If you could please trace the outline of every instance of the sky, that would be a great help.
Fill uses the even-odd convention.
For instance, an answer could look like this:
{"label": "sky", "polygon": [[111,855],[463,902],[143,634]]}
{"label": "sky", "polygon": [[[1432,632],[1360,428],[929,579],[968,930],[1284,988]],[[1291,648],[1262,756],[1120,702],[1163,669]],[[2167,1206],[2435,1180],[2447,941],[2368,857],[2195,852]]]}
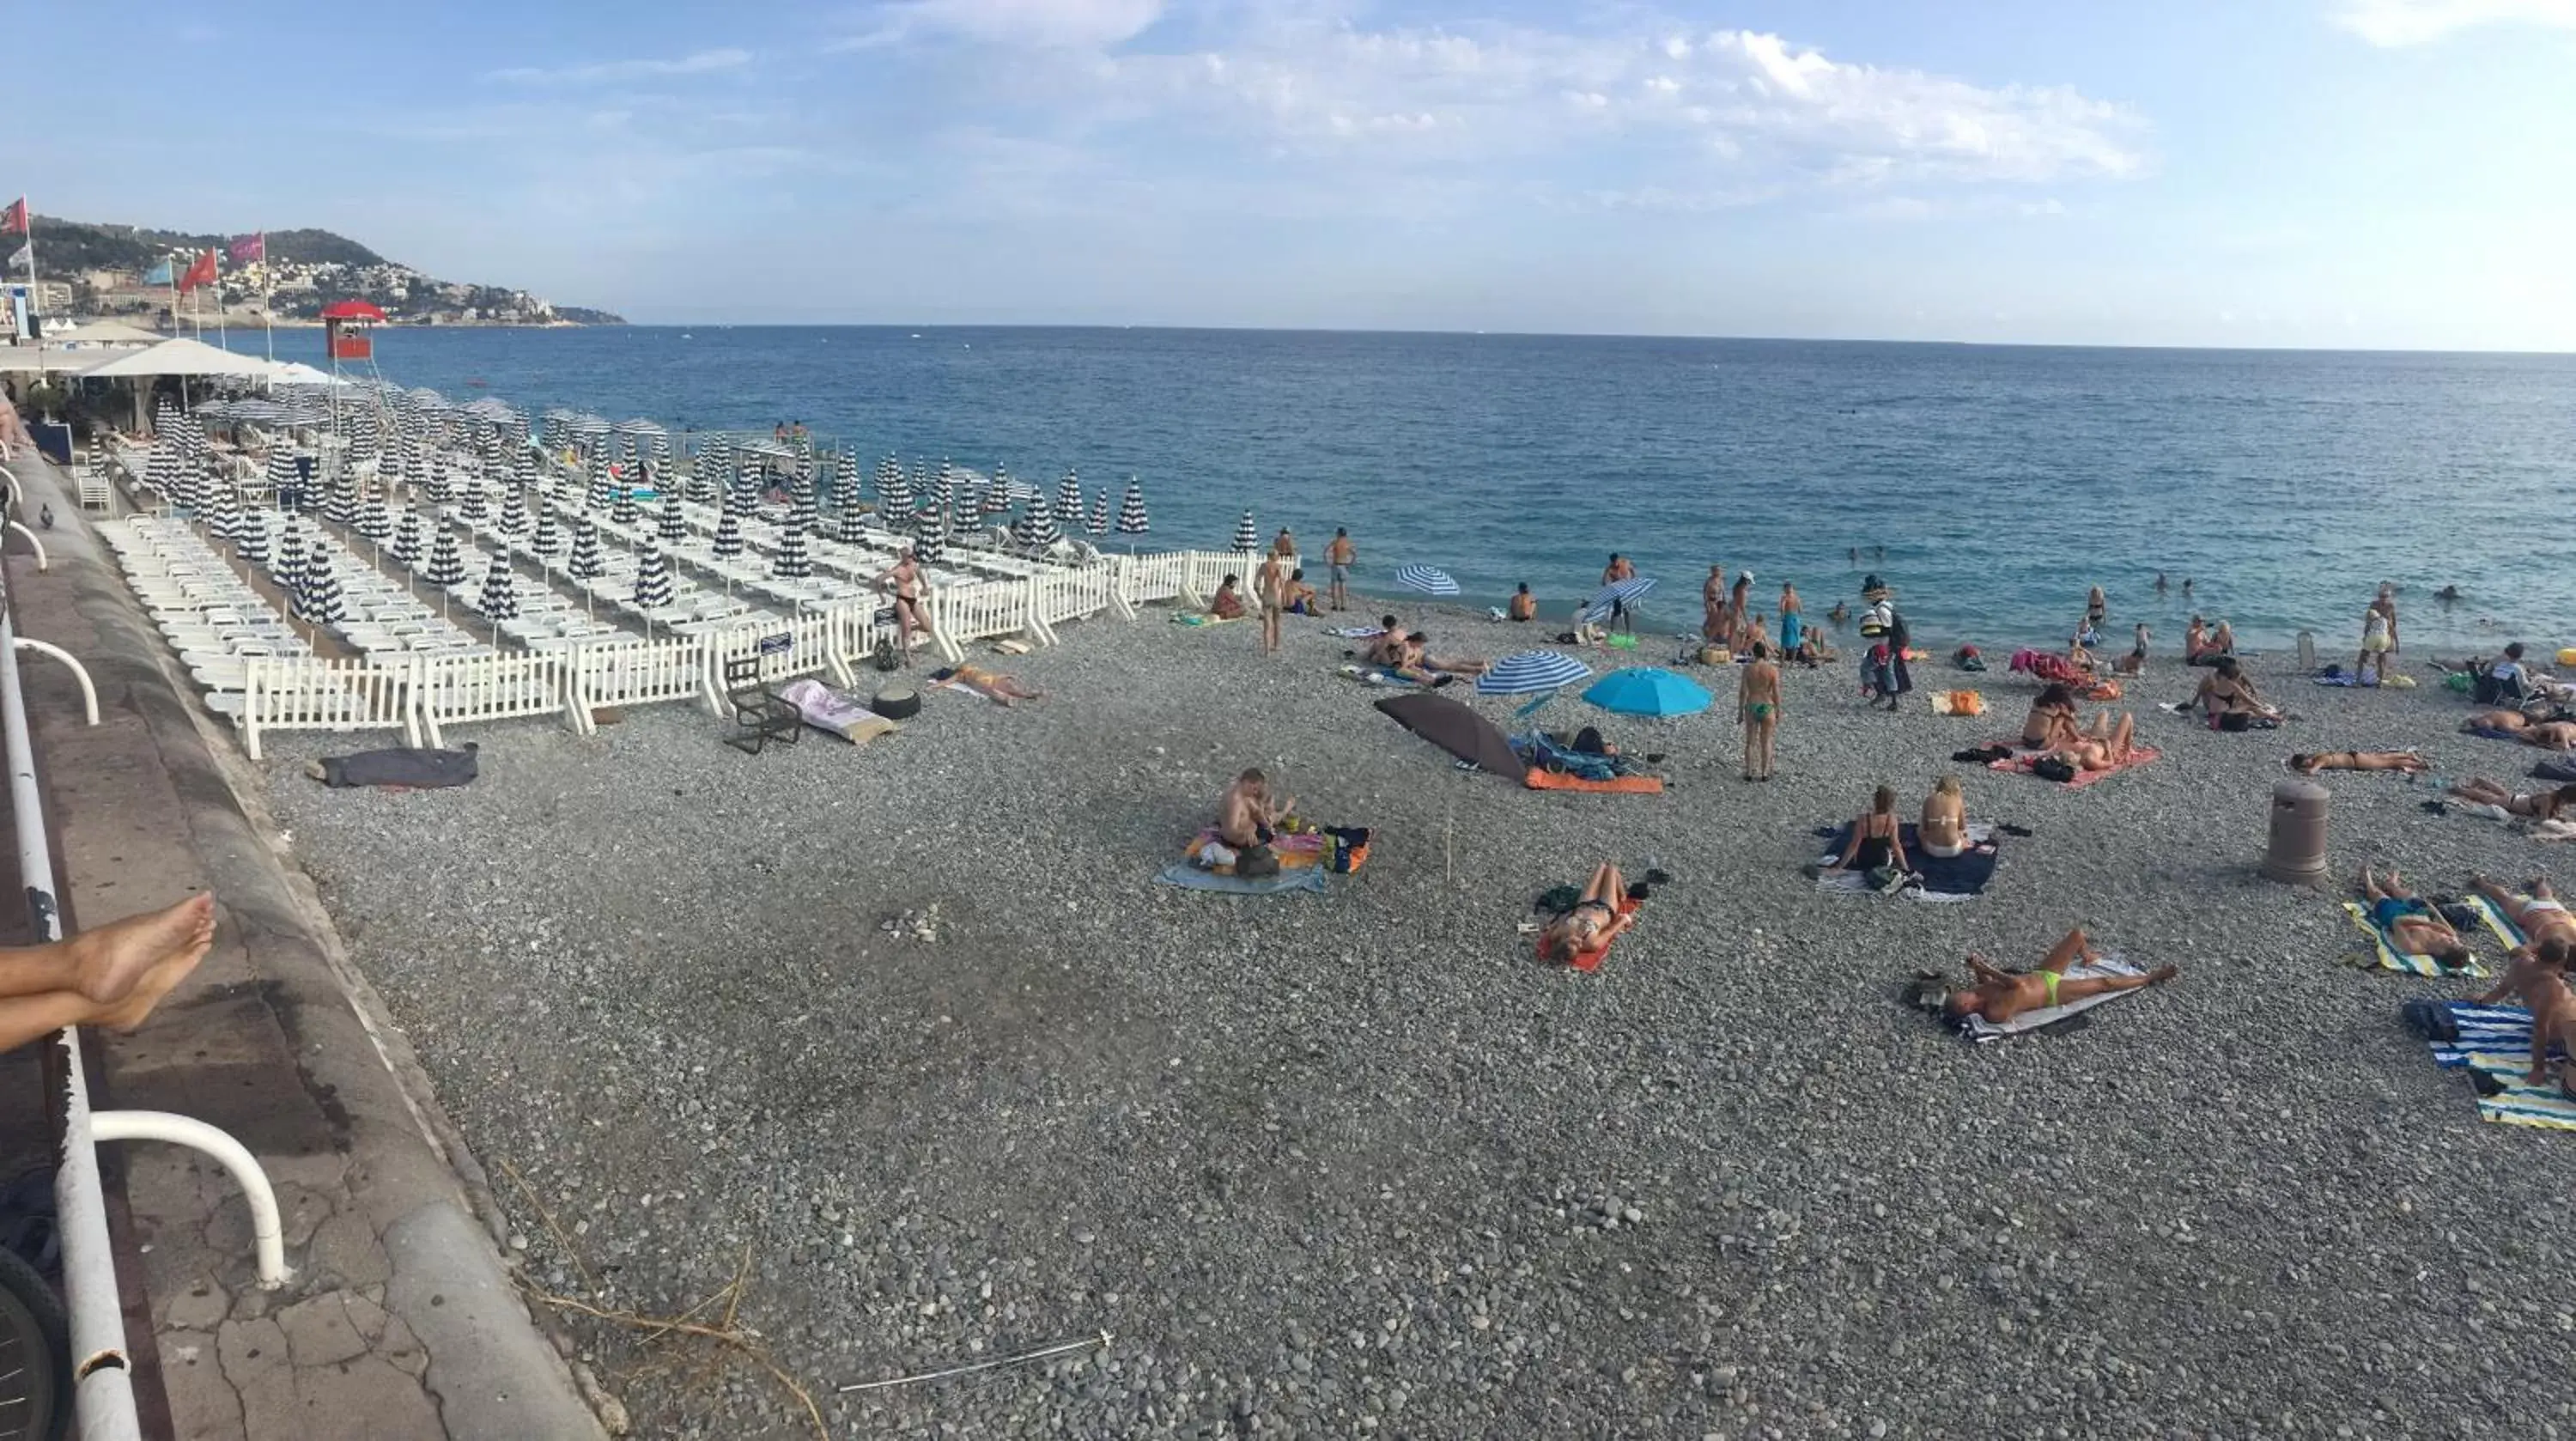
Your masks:
{"label": "sky", "polygon": [[0,189],[24,189],[38,213],[200,230],[327,226],[440,277],[503,284],[657,323],[1124,324],[1781,336],[2089,344],[2576,350],[2576,0],[2170,0],[2154,4],[1810,0],[1666,4],[1517,0],[979,0],[376,4],[122,0],[110,25],[37,0],[3,0],[18,113],[47,116],[44,144],[11,146]]}

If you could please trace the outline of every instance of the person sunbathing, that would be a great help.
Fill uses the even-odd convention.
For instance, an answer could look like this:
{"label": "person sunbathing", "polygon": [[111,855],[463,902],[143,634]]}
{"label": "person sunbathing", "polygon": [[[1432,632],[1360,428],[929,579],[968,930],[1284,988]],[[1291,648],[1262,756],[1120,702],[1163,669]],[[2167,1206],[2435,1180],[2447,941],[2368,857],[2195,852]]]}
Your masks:
{"label": "person sunbathing", "polygon": [[0,949],[0,1051],[9,1051],[68,1026],[103,1026],[122,1032],[137,1029],[162,999],[201,961],[211,946],[214,928],[212,896],[200,895],[161,910],[86,931],[62,941],[31,947]]}
{"label": "person sunbathing", "polygon": [[962,664],[954,668],[933,673],[932,683],[950,685],[970,690],[1006,707],[1015,705],[1018,701],[1044,698],[1044,692],[1028,687],[1014,676],[995,672],[971,665]]}
{"label": "person sunbathing", "polygon": [[2449,923],[2426,901],[2407,891],[2394,869],[2381,881],[2366,864],[2359,879],[2372,923],[2385,934],[2391,948],[2402,954],[2428,957],[2447,969],[2459,970],[2472,963],[2472,954]]}
{"label": "person sunbathing", "polygon": [[1380,633],[1365,650],[1361,659],[1368,665],[1392,668],[1401,663],[1406,635],[1399,627],[1397,617],[1388,615],[1381,618]]}
{"label": "person sunbathing", "polygon": [[2213,662],[2214,670],[2200,682],[2193,701],[2202,707],[2208,725],[2212,730],[2241,731],[2263,724],[2277,724],[2281,714],[2261,697],[2234,657],[2221,655]]}
{"label": "person sunbathing", "polygon": [[2066,978],[2065,972],[2080,962],[2094,962],[2101,958],[2081,928],[2069,932],[2032,972],[2005,972],[1993,966],[1981,955],[1971,952],[1966,959],[1976,983],[1972,989],[1948,993],[1943,1002],[1943,1014],[1956,1021],[1975,1014],[1999,1025],[2021,1014],[2104,994],[2141,988],[2175,979],[2179,969],[2169,964],[2144,974]]}
{"label": "person sunbathing", "polygon": [[1239,592],[1237,575],[1229,574],[1224,577],[1218,590],[1211,599],[1208,611],[1209,616],[1218,620],[1230,620],[1242,618],[1246,613],[1246,605]]}
{"label": "person sunbathing", "polygon": [[2576,947],[2576,919],[2572,919],[2566,906],[2557,898],[2546,877],[2534,877],[2529,884],[2528,896],[2517,895],[2479,875],[2473,875],[2468,882],[2469,889],[2492,900],[2528,941],[2535,945],[2555,937]]}
{"label": "person sunbathing", "polygon": [[2522,744],[2559,751],[2576,750],[2576,721],[2548,721],[2531,724],[2521,732]]}
{"label": "person sunbathing", "polygon": [[2516,950],[2514,959],[2497,985],[2476,1002],[2490,1006],[2515,1000],[2530,1012],[2532,1036],[2529,1068],[2524,1078],[2525,1085],[2538,1086],[2545,1082],[2552,1047],[2564,1050],[2571,1061],[2561,1072],[2560,1091],[2576,1100],[2576,993],[2569,990],[2568,967],[2576,955],[2576,947],[2564,934],[2553,934],[2550,938]]}
{"label": "person sunbathing", "polygon": [[1901,836],[1901,825],[1895,813],[1895,793],[1883,784],[1875,789],[1870,810],[1849,823],[1850,835],[1840,856],[1827,869],[1896,878],[1908,873],[1910,865]]}
{"label": "person sunbathing", "polygon": [[1918,827],[1918,842],[1923,853],[1938,858],[1957,857],[1968,848],[1964,811],[1964,798],[1959,780],[1955,775],[1943,774],[1925,800]]}
{"label": "person sunbathing", "polygon": [[2459,728],[2462,733],[2481,733],[2489,731],[2504,731],[2518,736],[2534,724],[2530,718],[2513,709],[2494,709],[2471,715],[2462,722]]}
{"label": "person sunbathing", "polygon": [[2411,751],[2338,751],[2315,753],[2296,753],[2288,758],[2289,768],[2300,774],[2311,775],[2328,770],[2365,771],[2395,771],[2414,774],[2427,772],[2430,767],[2423,757]]}
{"label": "person sunbathing", "polygon": [[1599,952],[1633,923],[1632,902],[1645,899],[1643,887],[1631,893],[1616,866],[1606,861],[1598,867],[1574,907],[1547,923],[1540,936],[1539,953],[1545,959],[1571,964],[1584,955]]}
{"label": "person sunbathing", "polygon": [[2576,810],[2576,785],[2561,786],[2533,792],[2514,792],[2496,781],[2472,776],[2456,783],[2447,790],[2451,796],[2474,803],[2498,807],[2509,814],[2541,820],[2555,819],[2562,809]]}
{"label": "person sunbathing", "polygon": [[2033,701],[2021,732],[2021,745],[2027,749],[2053,749],[2077,740],[2076,705],[2071,689],[2063,683],[2049,684]]}
{"label": "person sunbathing", "polygon": [[1416,630],[1405,637],[1397,671],[1409,678],[1424,679],[1443,674],[1480,676],[1489,668],[1490,662],[1468,659],[1434,659],[1427,654],[1427,634]]}
{"label": "person sunbathing", "polygon": [[2083,771],[2107,771],[2128,763],[2136,755],[2133,714],[2123,712],[2114,723],[2108,711],[2096,715],[2090,728],[2072,740],[2053,749],[2050,753]]}
{"label": "person sunbathing", "polygon": [[1224,843],[1239,850],[1272,842],[1277,827],[1293,813],[1294,797],[1273,797],[1265,772],[1257,768],[1247,768],[1222,792],[1218,805],[1218,833]]}

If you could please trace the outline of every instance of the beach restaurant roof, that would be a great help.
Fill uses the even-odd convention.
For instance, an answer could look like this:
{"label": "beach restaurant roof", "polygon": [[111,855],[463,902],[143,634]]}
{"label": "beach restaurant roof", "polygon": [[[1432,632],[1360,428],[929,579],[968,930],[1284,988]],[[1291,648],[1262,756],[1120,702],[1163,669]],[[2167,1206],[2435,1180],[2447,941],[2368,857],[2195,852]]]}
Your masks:
{"label": "beach restaurant roof", "polygon": [[48,345],[151,345],[167,338],[158,333],[113,320],[97,319],[50,333],[46,338]]}
{"label": "beach restaurant roof", "polygon": [[276,374],[276,365],[260,358],[230,352],[190,338],[172,338],[141,349],[112,352],[102,356],[99,363],[83,366],[77,372],[85,378],[124,378],[222,375],[268,378]]}

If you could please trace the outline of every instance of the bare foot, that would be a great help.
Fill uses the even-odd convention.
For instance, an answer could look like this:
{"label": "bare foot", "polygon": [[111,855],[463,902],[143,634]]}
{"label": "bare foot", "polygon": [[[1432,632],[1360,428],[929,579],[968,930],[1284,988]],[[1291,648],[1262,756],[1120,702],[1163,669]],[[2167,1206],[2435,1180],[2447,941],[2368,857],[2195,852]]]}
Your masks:
{"label": "bare foot", "polygon": [[130,1032],[140,1027],[160,1001],[199,964],[210,947],[213,926],[209,922],[201,939],[191,947],[173,953],[145,973],[122,1001],[98,1014],[97,1023],[121,1033]]}
{"label": "bare foot", "polygon": [[210,942],[214,926],[211,895],[200,895],[157,912],[136,916],[79,934],[66,942],[76,966],[76,987],[84,998],[102,1006],[124,999],[155,966],[183,952],[201,956]]}
{"label": "bare foot", "polygon": [[2167,964],[2148,973],[2147,980],[2151,983],[2160,983],[2172,980],[2178,976],[2178,969],[2175,965]]}

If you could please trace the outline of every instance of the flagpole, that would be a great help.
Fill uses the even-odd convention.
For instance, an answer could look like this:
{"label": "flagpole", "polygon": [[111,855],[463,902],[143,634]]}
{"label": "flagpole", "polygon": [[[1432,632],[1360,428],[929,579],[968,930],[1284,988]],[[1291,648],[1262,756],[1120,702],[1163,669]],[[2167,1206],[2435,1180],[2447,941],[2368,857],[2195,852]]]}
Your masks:
{"label": "flagpole", "polygon": [[259,232],[259,261],[262,273],[263,295],[263,316],[265,335],[266,359],[274,363],[273,302],[273,280],[266,256],[265,243],[265,232]]}
{"label": "flagpole", "polygon": [[224,257],[219,249],[216,266],[217,273],[209,287],[214,293],[218,319],[219,347],[228,351],[227,306],[221,291],[220,270]]}
{"label": "flagpole", "polygon": [[30,315],[36,317],[38,374],[42,376],[45,369],[45,345],[44,328],[41,317],[42,293],[33,246],[32,206],[26,206],[23,196],[21,200],[25,222],[25,246],[27,255],[30,296]]}

